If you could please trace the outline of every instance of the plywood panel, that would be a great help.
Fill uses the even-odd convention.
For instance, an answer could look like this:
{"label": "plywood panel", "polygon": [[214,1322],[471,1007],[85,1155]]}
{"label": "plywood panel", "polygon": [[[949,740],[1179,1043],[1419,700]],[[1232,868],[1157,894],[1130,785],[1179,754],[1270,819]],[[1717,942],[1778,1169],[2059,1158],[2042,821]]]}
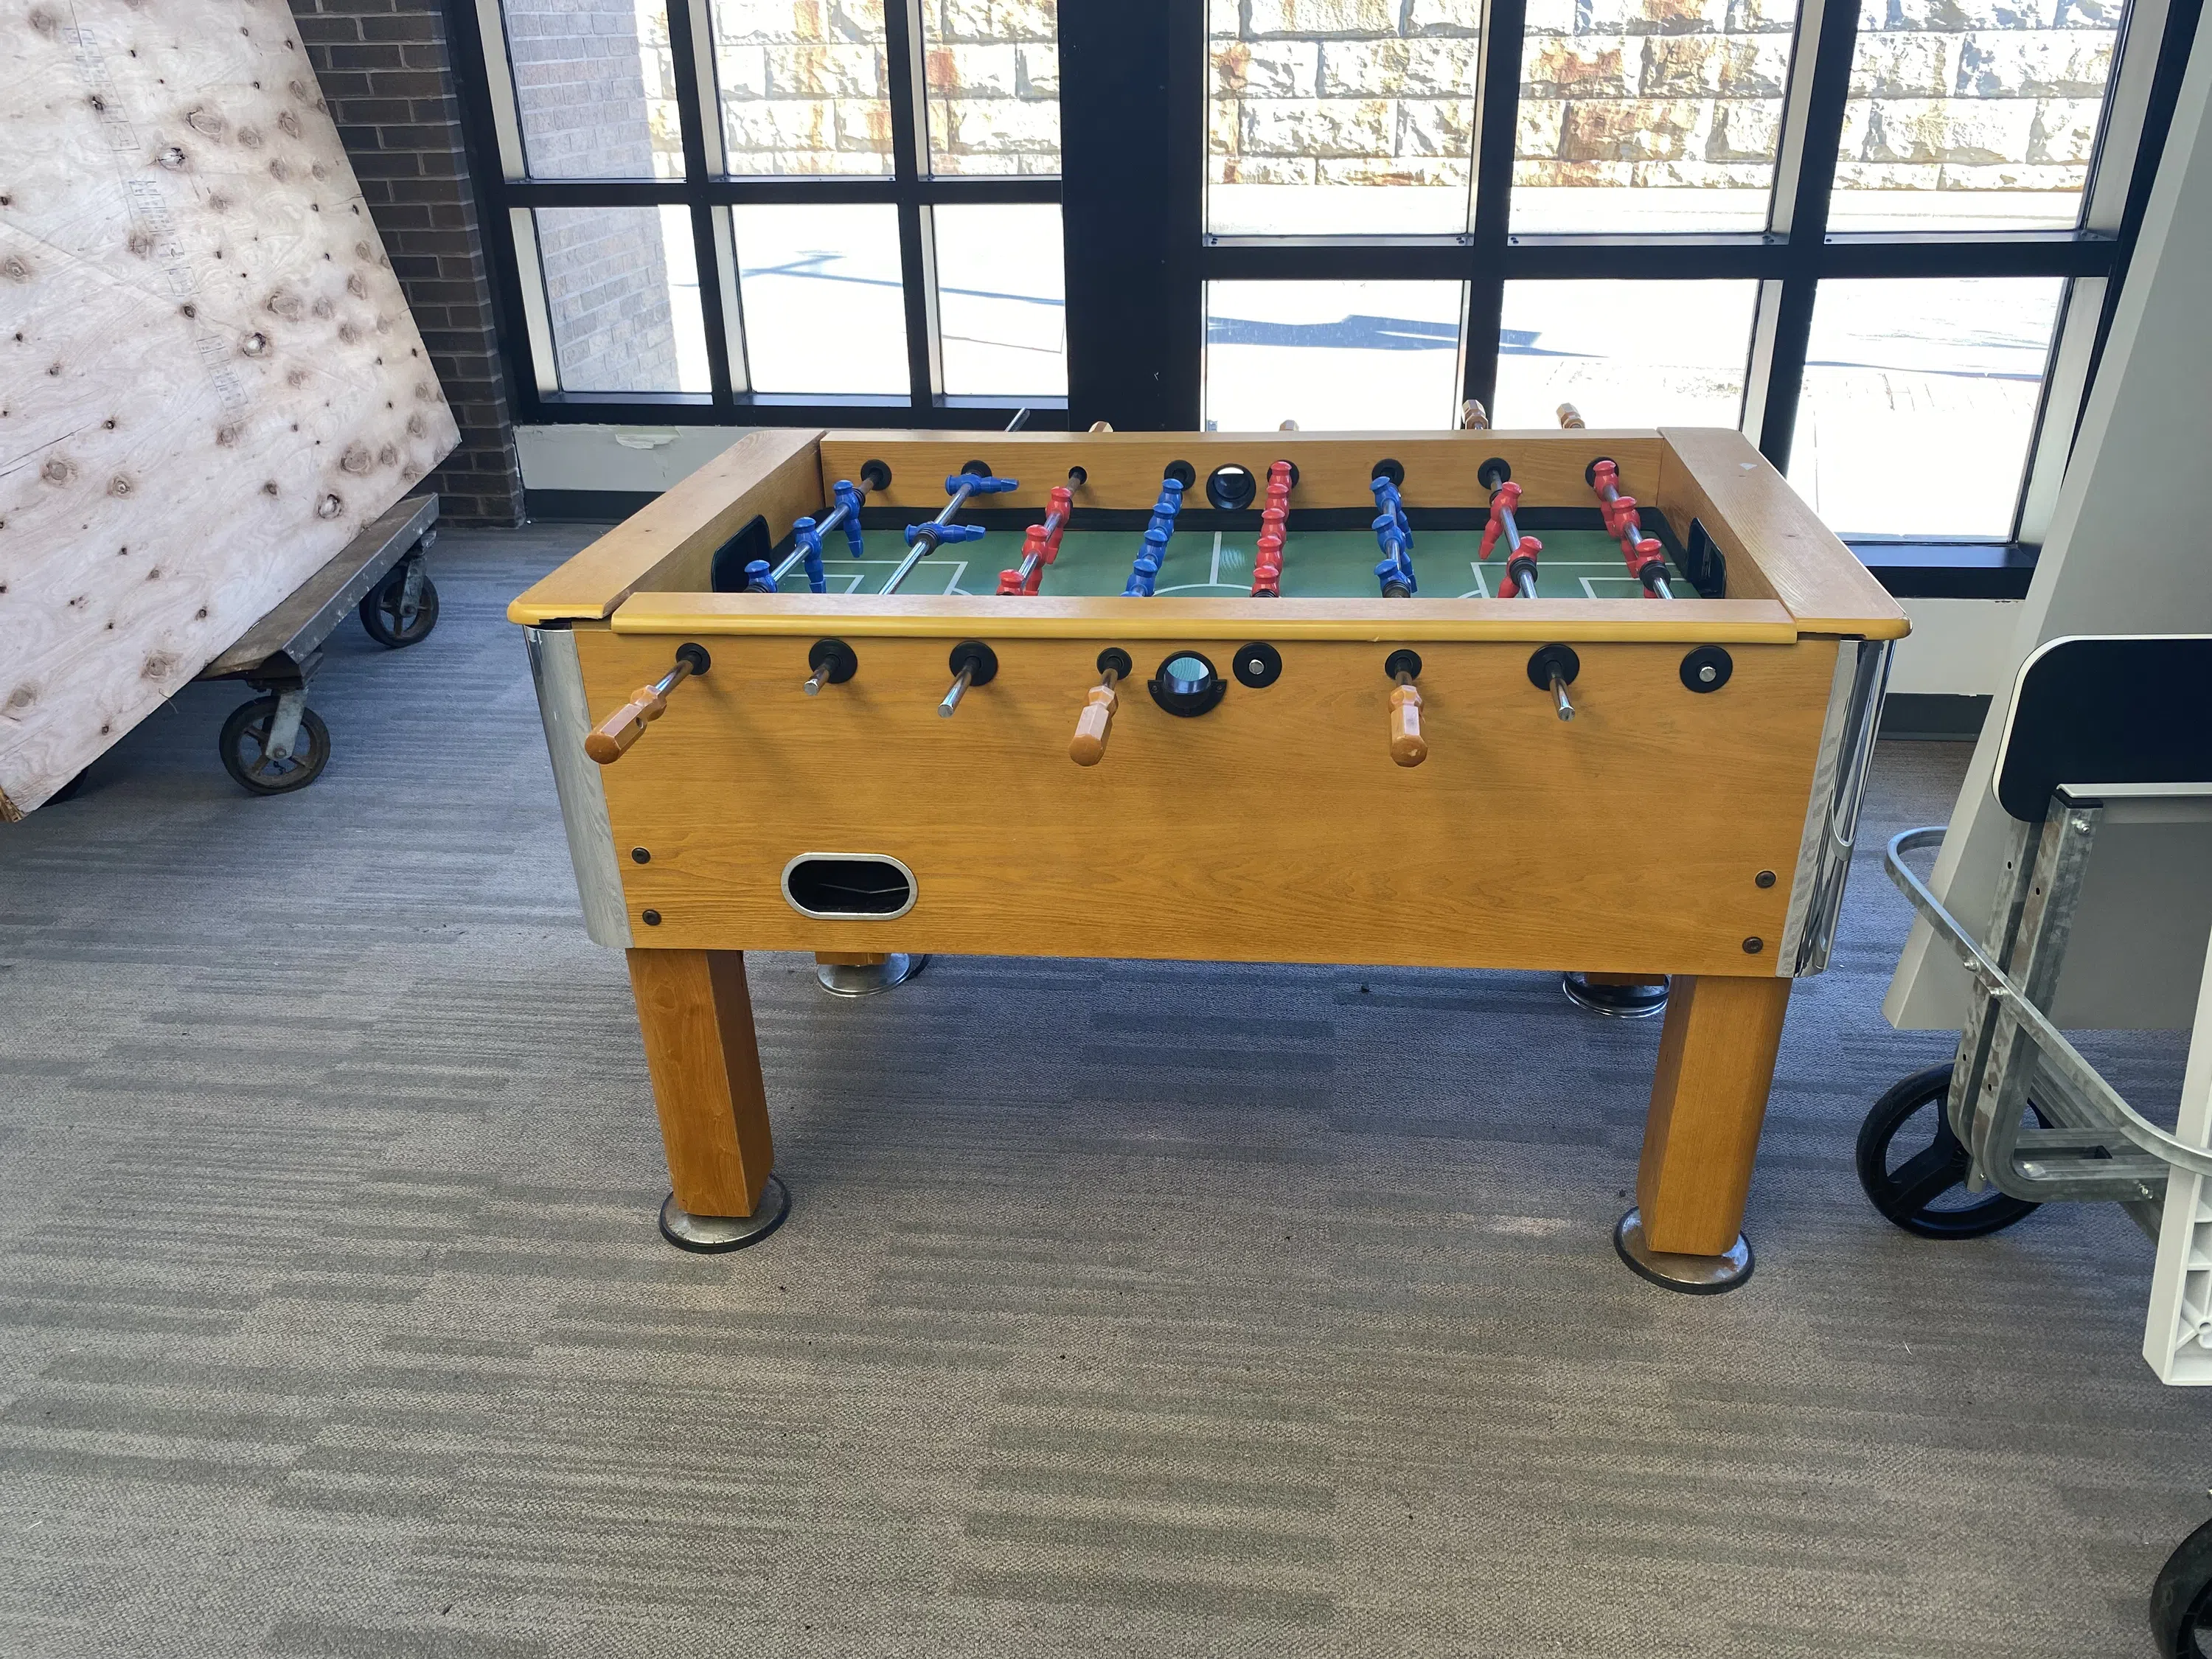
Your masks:
{"label": "plywood panel", "polygon": [[167,0],[157,8],[115,0],[35,0],[0,19],[0,819],[34,808],[210,660],[424,477],[456,442],[456,429],[282,0]]}

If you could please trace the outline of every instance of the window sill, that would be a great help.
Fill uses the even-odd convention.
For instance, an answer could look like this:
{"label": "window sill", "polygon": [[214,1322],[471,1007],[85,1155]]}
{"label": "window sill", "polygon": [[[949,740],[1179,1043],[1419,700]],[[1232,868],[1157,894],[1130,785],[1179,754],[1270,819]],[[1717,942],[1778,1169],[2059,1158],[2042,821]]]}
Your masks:
{"label": "window sill", "polygon": [[2026,597],[2040,549],[2015,543],[1863,540],[1845,538],[1847,545],[1893,598],[2020,599]]}

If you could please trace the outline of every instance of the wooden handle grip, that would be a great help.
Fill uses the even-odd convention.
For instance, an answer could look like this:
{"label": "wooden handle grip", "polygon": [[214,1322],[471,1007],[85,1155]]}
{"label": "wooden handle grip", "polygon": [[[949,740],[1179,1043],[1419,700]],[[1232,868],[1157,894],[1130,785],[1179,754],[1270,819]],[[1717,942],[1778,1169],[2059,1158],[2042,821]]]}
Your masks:
{"label": "wooden handle grip", "polygon": [[1103,759],[1118,696],[1115,691],[1103,685],[1091,688],[1070,746],[1070,757],[1079,766],[1094,766]]}
{"label": "wooden handle grip", "polygon": [[601,765],[610,764],[619,758],[641,735],[647,723],[664,713],[667,706],[666,696],[651,685],[641,688],[628,703],[610,716],[585,738],[584,747],[587,757]]}
{"label": "wooden handle grip", "polygon": [[1416,687],[1402,684],[1391,691],[1390,752],[1394,762],[1403,768],[1419,765],[1426,757],[1427,748],[1421,732],[1419,711],[1423,702]]}

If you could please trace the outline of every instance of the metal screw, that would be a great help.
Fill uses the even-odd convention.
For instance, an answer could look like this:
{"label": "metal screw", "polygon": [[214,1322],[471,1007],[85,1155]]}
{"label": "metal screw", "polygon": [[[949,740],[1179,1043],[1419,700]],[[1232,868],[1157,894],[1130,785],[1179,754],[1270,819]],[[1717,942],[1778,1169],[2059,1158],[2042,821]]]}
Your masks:
{"label": "metal screw", "polygon": [[1755,885],[1761,889],[1770,889],[1773,887],[1777,878],[1775,872],[1771,870],[1762,870],[1757,873],[1754,878]]}
{"label": "metal screw", "polygon": [[1708,663],[1698,669],[1698,677],[1702,683],[1711,684],[1716,679],[1717,673],[1717,667]]}
{"label": "metal screw", "polygon": [[647,927],[655,927],[660,925],[662,919],[659,912],[656,909],[647,908],[642,912],[642,920]]}
{"label": "metal screw", "polygon": [[652,858],[648,848],[640,846],[632,848],[630,855],[635,862],[641,865],[648,863]]}
{"label": "metal screw", "polygon": [[1742,947],[1744,953],[1756,955],[1762,951],[1764,947],[1763,939],[1757,936],[1751,936],[1743,939]]}

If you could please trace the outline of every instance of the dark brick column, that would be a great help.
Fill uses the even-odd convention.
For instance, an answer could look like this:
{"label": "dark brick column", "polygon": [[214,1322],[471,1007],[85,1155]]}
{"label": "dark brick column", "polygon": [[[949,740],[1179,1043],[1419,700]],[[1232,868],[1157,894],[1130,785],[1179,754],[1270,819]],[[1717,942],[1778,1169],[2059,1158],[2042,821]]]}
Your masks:
{"label": "dark brick column", "polygon": [[419,0],[290,0],[293,12],[361,186],[460,429],[460,446],[428,482],[442,496],[442,514],[457,521],[513,525],[522,514],[521,482],[495,328],[488,272],[471,185],[442,11]]}

